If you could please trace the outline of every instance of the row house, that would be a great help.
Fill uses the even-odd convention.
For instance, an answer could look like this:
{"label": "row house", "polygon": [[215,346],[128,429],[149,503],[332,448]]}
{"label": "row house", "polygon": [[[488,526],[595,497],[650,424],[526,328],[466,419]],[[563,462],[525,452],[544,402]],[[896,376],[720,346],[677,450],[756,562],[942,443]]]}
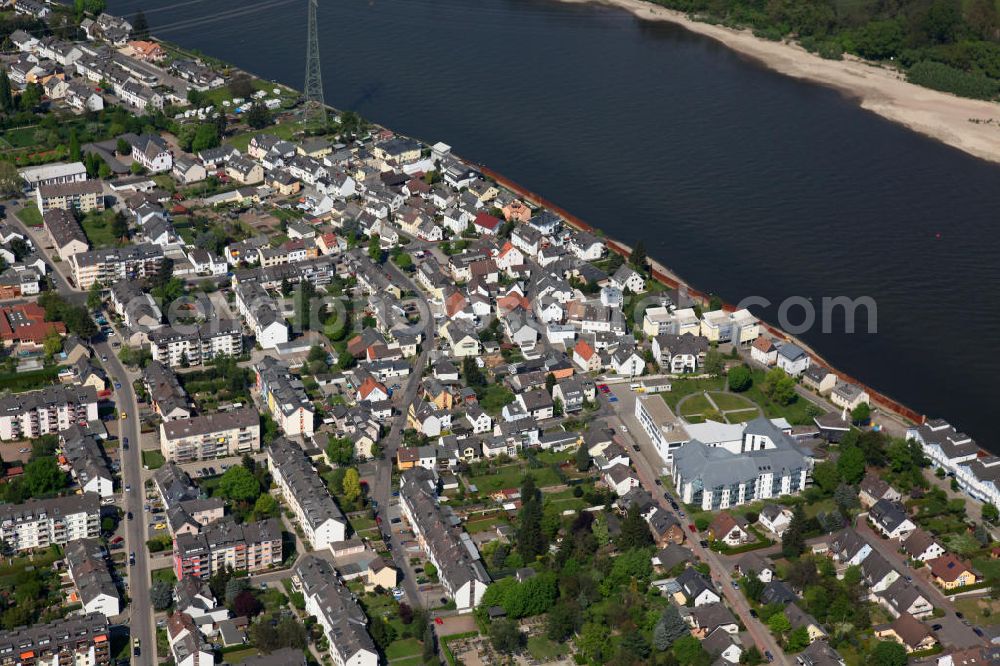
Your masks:
{"label": "row house", "polygon": [[37,623],[0,632],[0,658],[4,664],[31,664],[35,666],[62,666],[67,663],[76,666],[109,666],[114,658],[111,652],[111,634],[108,618],[101,613],[93,612],[59,619],[49,623]]}
{"label": "row house", "polygon": [[87,538],[97,538],[100,533],[100,497],[95,493],[80,494],[44,499],[31,499],[24,503],[0,505],[0,539],[6,548],[13,552],[66,544],[71,541]]}
{"label": "row house", "polygon": [[227,569],[237,572],[257,573],[282,563],[282,532],[280,523],[276,518],[263,521],[242,524],[226,521],[213,523],[197,534],[175,534],[173,546],[174,572],[179,581],[189,577],[207,579],[216,573]]}
{"label": "row house", "polygon": [[98,419],[97,399],[97,391],[91,386],[57,385],[39,390],[0,397],[0,441],[35,438],[48,434],[55,434],[74,425],[83,425]]}
{"label": "row house", "polygon": [[268,448],[267,459],[272,476],[284,500],[292,510],[308,541],[314,549],[324,548],[346,539],[347,521],[322,480],[301,447],[284,438],[279,438]]}
{"label": "row house", "polygon": [[280,428],[288,436],[310,437],[314,434],[315,409],[305,390],[302,381],[291,374],[287,365],[267,355],[255,366],[256,380],[256,389]]}

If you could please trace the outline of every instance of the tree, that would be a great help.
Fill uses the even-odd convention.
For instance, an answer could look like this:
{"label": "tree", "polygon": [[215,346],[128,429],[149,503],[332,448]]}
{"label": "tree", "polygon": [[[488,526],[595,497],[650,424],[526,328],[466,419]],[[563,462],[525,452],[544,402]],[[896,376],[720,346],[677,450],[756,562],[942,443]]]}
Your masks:
{"label": "tree", "polygon": [[491,643],[494,649],[503,654],[512,654],[520,650],[524,642],[524,636],[520,631],[516,623],[511,620],[503,618],[492,622],[489,628],[489,635]]}
{"label": "tree", "polygon": [[267,654],[286,647],[302,650],[307,648],[307,636],[305,628],[293,617],[286,617],[278,621],[277,625],[272,626],[270,621],[263,620],[252,623],[248,632],[250,643],[262,652]]}
{"label": "tree", "polygon": [[1000,512],[994,504],[984,504],[981,509],[982,515],[982,519],[994,525],[1000,518]]}
{"label": "tree", "polygon": [[5,69],[0,72],[0,112],[6,113],[12,111],[14,107],[14,103],[11,84],[7,71]]}
{"label": "tree", "polygon": [[805,548],[805,538],[804,531],[806,518],[801,504],[797,504],[793,510],[793,515],[788,527],[782,536],[782,552],[785,557],[791,559],[796,558],[804,552]]}
{"label": "tree", "polygon": [[242,73],[233,76],[228,85],[228,89],[234,98],[241,98],[246,99],[252,97],[255,91],[252,79],[247,75]]}
{"label": "tree", "polygon": [[780,636],[791,630],[791,624],[783,610],[770,616],[767,621],[767,624],[772,633]]}
{"label": "tree", "polygon": [[871,409],[868,403],[862,402],[852,410],[851,414],[853,422],[862,425],[868,422],[871,414]]}
{"label": "tree", "polygon": [[41,102],[43,95],[41,84],[35,83],[33,84],[27,84],[23,90],[19,98],[19,106],[22,111],[29,112],[34,110]]}
{"label": "tree", "polygon": [[629,263],[636,269],[641,271],[646,268],[647,258],[645,247],[642,241],[637,241],[629,256]]}
{"label": "tree", "polygon": [[29,497],[38,497],[50,494],[62,489],[66,486],[67,476],[59,467],[55,458],[51,456],[33,458],[24,467],[24,472],[21,478],[21,485]]}
{"label": "tree", "polygon": [[150,35],[150,27],[147,19],[143,11],[139,10],[133,18],[131,22],[133,27],[132,32],[133,39],[142,40],[148,39]]}
{"label": "tree", "polygon": [[81,150],[79,140],[75,128],[70,130],[69,141],[69,157],[70,161],[77,162],[81,161]]}
{"label": "tree", "polygon": [[119,210],[115,212],[111,222],[111,232],[114,237],[121,240],[127,240],[128,232],[128,219],[124,213],[125,212]]}
{"label": "tree", "polygon": [[226,605],[231,606],[235,603],[236,598],[243,592],[249,590],[250,586],[250,582],[248,578],[231,576],[225,581],[223,598]]}
{"label": "tree", "polygon": [[765,395],[772,401],[780,405],[787,405],[792,403],[796,399],[795,388],[795,380],[789,376],[781,368],[774,368],[767,373],[761,388]]}
{"label": "tree", "polygon": [[379,234],[372,234],[369,239],[367,250],[368,255],[371,261],[378,264],[382,263],[382,252],[380,238]]}
{"label": "tree", "polygon": [[253,474],[240,464],[229,468],[221,477],[218,488],[220,495],[233,501],[254,502],[261,494],[260,484]]}
{"label": "tree", "polygon": [[906,651],[902,644],[891,640],[889,641],[879,641],[870,654],[867,663],[871,666],[906,666],[908,659]]}
{"label": "tree", "polygon": [[579,612],[577,607],[568,603],[559,603],[550,609],[546,621],[546,636],[551,640],[558,642],[562,642],[571,637],[578,627],[580,618]]}
{"label": "tree", "polygon": [[746,651],[744,651],[740,658],[740,664],[743,664],[747,666],[756,666],[764,661],[759,649],[755,645],[751,645]]}
{"label": "tree", "polygon": [[850,446],[841,450],[840,456],[837,461],[837,468],[841,479],[844,483],[855,485],[861,481],[864,475],[866,466],[865,456],[861,449],[855,446]]}
{"label": "tree", "polygon": [[93,311],[96,311],[100,309],[103,303],[103,287],[99,281],[95,281],[88,290],[87,301],[87,308]]}
{"label": "tree", "polygon": [[744,366],[739,366],[731,369],[728,374],[728,384],[731,391],[739,393],[748,390],[753,383],[751,370]]}
{"label": "tree", "polygon": [[173,591],[171,585],[162,579],[155,580],[150,589],[150,596],[152,605],[156,611],[166,611],[173,603]]}
{"label": "tree", "polygon": [[687,635],[676,640],[672,646],[674,655],[681,666],[707,666],[710,662],[710,657],[703,647],[700,641],[693,636]]}
{"label": "tree", "polygon": [[123,138],[119,138],[116,143],[116,153],[120,156],[130,155],[132,151],[132,148],[128,141]]}
{"label": "tree", "polygon": [[755,602],[759,602],[762,594],[765,588],[765,583],[761,581],[756,572],[747,572],[747,574],[740,580],[747,598]]}
{"label": "tree", "polygon": [[254,520],[262,520],[273,517],[277,517],[280,511],[280,507],[277,501],[269,493],[262,493],[255,502],[253,510],[253,514]]}
{"label": "tree", "polygon": [[841,483],[837,487],[834,493],[834,500],[843,513],[848,513],[850,509],[855,508],[859,505],[859,499],[855,488],[846,484]]}
{"label": "tree", "polygon": [[436,638],[432,627],[428,624],[424,631],[422,642],[423,646],[422,659],[424,664],[433,663],[437,663],[437,653]]}
{"label": "tree", "polygon": [[486,377],[479,367],[475,357],[469,356],[465,356],[462,361],[462,374],[468,386],[472,388],[485,387],[487,383]]}
{"label": "tree", "polygon": [[576,466],[579,472],[586,472],[589,468],[591,464],[591,457],[586,445],[580,445],[575,454],[575,458]]}
{"label": "tree", "polygon": [[267,127],[271,122],[271,114],[261,101],[255,101],[246,113],[246,118],[248,126],[254,129],[261,129]]}
{"label": "tree", "polygon": [[707,352],[703,366],[704,372],[711,375],[720,375],[723,371],[725,367],[724,359],[721,353],[716,349],[711,349]]}
{"label": "tree", "polygon": [[522,506],[518,515],[518,524],[516,534],[517,549],[526,563],[532,561],[539,555],[544,553],[547,546],[545,536],[542,529],[543,508],[532,476],[528,474],[522,486],[521,496]]}
{"label": "tree", "polygon": [[669,604],[662,614],[660,619],[654,629],[653,640],[654,646],[660,651],[665,651],[671,647],[676,641],[684,636],[689,635],[689,628],[681,617],[678,609],[675,604]]}
{"label": "tree", "polygon": [[813,469],[813,479],[817,486],[825,493],[833,492],[837,487],[840,482],[840,476],[836,464],[831,461],[824,461],[815,465]]}
{"label": "tree", "polygon": [[346,469],[342,484],[344,497],[351,502],[356,501],[361,495],[361,491],[360,478],[357,469],[351,468]]}
{"label": "tree", "polygon": [[383,650],[396,639],[396,629],[390,624],[380,615],[374,615],[370,617],[369,632],[373,640],[378,647]]}
{"label": "tree", "polygon": [[253,617],[259,614],[263,608],[262,604],[257,598],[251,590],[242,590],[235,598],[233,602],[233,611],[236,616],[241,617]]}
{"label": "tree", "polygon": [[0,193],[6,196],[20,195],[23,181],[15,165],[11,161],[5,160],[0,160]]}
{"label": "tree", "polygon": [[399,268],[405,271],[408,271],[413,268],[413,262],[412,258],[409,254],[405,253],[399,253],[394,259],[394,261]]}
{"label": "tree", "polygon": [[347,437],[339,438],[330,434],[328,437],[328,443],[326,449],[326,453],[331,463],[344,466],[348,465],[352,462],[354,455],[354,444],[351,439]]}
{"label": "tree", "polygon": [[218,127],[215,123],[201,123],[196,130],[191,145],[191,152],[198,152],[220,146],[220,137]]}
{"label": "tree", "polygon": [[616,543],[619,549],[623,551],[630,550],[634,548],[644,548],[653,545],[654,543],[648,524],[636,507],[632,507],[628,512],[622,524],[621,531]]}
{"label": "tree", "polygon": [[51,331],[44,339],[43,344],[43,349],[46,356],[50,358],[61,352],[63,346],[62,339],[59,333],[55,331]]}

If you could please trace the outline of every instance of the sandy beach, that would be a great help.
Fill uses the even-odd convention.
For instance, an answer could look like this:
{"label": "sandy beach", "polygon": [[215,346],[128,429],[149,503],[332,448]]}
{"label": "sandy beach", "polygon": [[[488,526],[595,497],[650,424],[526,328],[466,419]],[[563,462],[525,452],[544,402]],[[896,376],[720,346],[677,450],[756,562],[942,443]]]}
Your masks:
{"label": "sandy beach", "polygon": [[1000,163],[1000,104],[963,98],[910,84],[897,72],[847,56],[842,61],[826,60],[794,44],[769,41],[755,37],[749,30],[740,31],[693,20],[683,13],[667,9],[643,0],[560,0],[575,3],[593,3],[622,8],[643,19],[665,21],[680,25],[691,31],[713,39],[779,73],[832,87],[857,100],[862,108],[984,160]]}

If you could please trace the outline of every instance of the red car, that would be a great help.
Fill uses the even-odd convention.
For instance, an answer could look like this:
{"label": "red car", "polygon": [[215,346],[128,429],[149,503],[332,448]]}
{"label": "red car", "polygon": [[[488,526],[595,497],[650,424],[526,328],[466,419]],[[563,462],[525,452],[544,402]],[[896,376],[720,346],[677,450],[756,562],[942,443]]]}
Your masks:
{"label": "red car", "polygon": [[690,532],[694,533],[698,530],[696,530],[696,526],[694,524],[690,524],[689,523],[688,528],[690,531]]}
{"label": "red car", "polygon": [[443,625],[443,621],[441,617],[435,617],[434,620],[435,623],[439,625]]}

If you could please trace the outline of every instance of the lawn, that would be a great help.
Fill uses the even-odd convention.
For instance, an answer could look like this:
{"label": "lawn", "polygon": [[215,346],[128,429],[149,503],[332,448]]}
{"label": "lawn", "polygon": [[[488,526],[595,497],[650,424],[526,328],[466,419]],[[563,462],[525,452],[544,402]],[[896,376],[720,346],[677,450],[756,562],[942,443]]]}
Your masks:
{"label": "lawn", "polygon": [[660,394],[671,409],[676,410],[677,403],[685,396],[706,391],[721,391],[724,386],[724,379],[720,377],[715,378],[695,379],[681,379],[672,382],[671,390]]}
{"label": "lawn", "polygon": [[993,623],[1000,612],[1000,601],[982,597],[976,598],[967,598],[957,599],[954,603],[957,610],[965,615],[965,617],[975,624],[989,624]]}
{"label": "lawn", "polygon": [[718,392],[719,393],[712,393],[711,397],[720,410],[726,411],[731,410],[742,410],[756,407],[750,400],[738,394]]}
{"label": "lawn", "polygon": [[692,395],[682,403],[680,411],[680,415],[686,418],[690,416],[700,415],[712,410],[711,405],[708,400],[704,395]]}
{"label": "lawn", "polygon": [[156,569],[151,571],[151,577],[152,581],[162,580],[168,583],[173,584],[177,582],[174,571],[171,568],[167,567],[166,568]]}
{"label": "lawn", "polygon": [[259,654],[259,650],[256,648],[250,647],[243,649],[237,650],[230,652],[224,654],[224,663],[235,664],[239,664],[250,658]]}
{"label": "lawn", "polygon": [[469,482],[475,485],[480,493],[488,494],[504,489],[520,487],[526,473],[530,472],[539,488],[561,484],[561,480],[551,468],[528,469],[521,465],[513,464],[494,468],[481,475],[469,476]]}
{"label": "lawn", "polygon": [[8,389],[13,393],[35,390],[57,383],[57,377],[61,368],[57,366],[53,366],[40,370],[22,373],[15,373],[0,375],[0,389]]}
{"label": "lawn", "polygon": [[120,244],[120,240],[114,234],[112,230],[112,221],[115,215],[114,211],[107,210],[100,213],[96,212],[92,212],[86,215],[82,220],[81,225],[89,241],[94,248],[113,247]]}
{"label": "lawn", "polygon": [[302,128],[295,123],[285,123],[271,126],[259,132],[251,132],[237,135],[226,140],[225,143],[233,146],[244,153],[253,137],[262,134],[270,134],[289,141]]}
{"label": "lawn", "polygon": [[752,409],[730,411],[724,415],[727,422],[732,424],[741,423],[752,420],[761,414],[758,409],[754,408]]}
{"label": "lawn", "polygon": [[422,655],[423,649],[422,643],[416,639],[412,638],[408,638],[394,641],[385,648],[385,657],[391,663],[404,660],[409,660],[414,658],[418,658]]}
{"label": "lawn", "polygon": [[554,642],[543,636],[531,636],[527,642],[527,649],[532,658],[542,662],[551,661],[564,655],[566,650],[564,645]]}
{"label": "lawn", "polygon": [[142,451],[142,462],[144,467],[148,469],[153,470],[160,468],[165,464],[165,459],[161,452],[153,450]]}
{"label": "lawn", "polygon": [[495,530],[497,524],[501,523],[508,524],[502,514],[496,514],[484,518],[476,519],[471,519],[466,522],[464,526],[466,531],[472,534]]}
{"label": "lawn", "polygon": [[33,227],[42,226],[43,222],[42,217],[34,201],[31,201],[26,204],[23,209],[18,212],[17,216],[25,225]]}

